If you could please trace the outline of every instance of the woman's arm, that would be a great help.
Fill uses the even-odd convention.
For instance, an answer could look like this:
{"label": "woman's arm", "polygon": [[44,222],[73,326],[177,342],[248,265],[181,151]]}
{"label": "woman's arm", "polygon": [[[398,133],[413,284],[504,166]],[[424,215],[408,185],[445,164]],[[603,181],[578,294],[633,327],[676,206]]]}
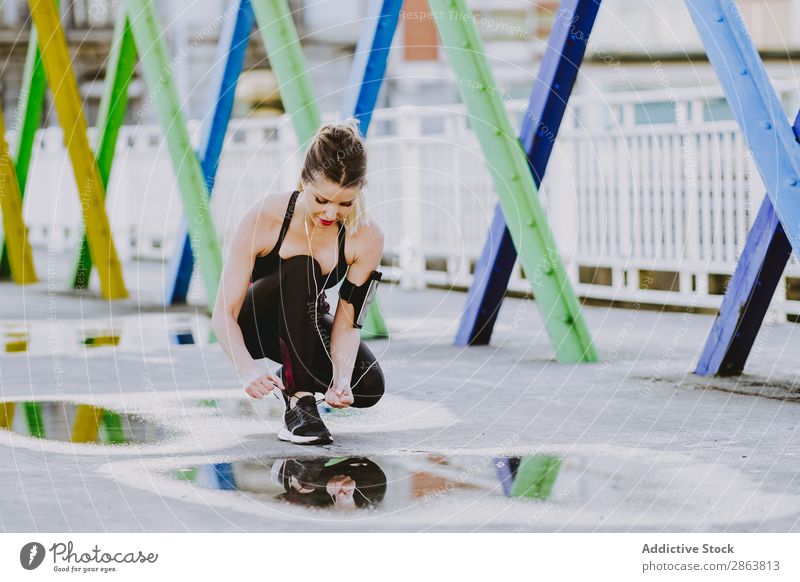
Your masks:
{"label": "woman's arm", "polygon": [[283,385],[279,378],[271,373],[266,373],[254,360],[247,349],[237,320],[248,289],[256,253],[253,241],[259,221],[259,210],[256,205],[247,212],[238,226],[232,238],[228,255],[224,265],[212,317],[212,327],[220,345],[233,362],[245,390],[252,397],[261,398],[272,390],[276,385],[283,390]]}
{"label": "woman's arm", "polygon": [[[353,305],[340,299],[338,303],[332,327],[331,342],[331,351],[333,376],[331,388],[326,396],[328,403],[335,407],[343,407],[353,403],[353,399],[350,384],[360,341],[359,329],[353,326],[355,316]],[[376,223],[370,223],[363,234],[356,249],[356,256],[348,271],[347,279],[356,286],[366,283],[373,271],[378,269],[383,252],[384,237]]]}

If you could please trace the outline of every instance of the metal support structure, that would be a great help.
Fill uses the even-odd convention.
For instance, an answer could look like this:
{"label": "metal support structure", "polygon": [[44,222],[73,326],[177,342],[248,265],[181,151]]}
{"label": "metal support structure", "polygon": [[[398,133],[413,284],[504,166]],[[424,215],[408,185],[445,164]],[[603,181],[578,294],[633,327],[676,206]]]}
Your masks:
{"label": "metal support structure", "polygon": [[100,425],[102,421],[104,413],[104,409],[82,403],[76,406],[74,419],[70,436],[70,441],[74,443],[95,443],[98,439]]}
{"label": "metal support structure", "polygon": [[281,96],[285,111],[289,114],[297,136],[301,151],[305,151],[321,124],[321,118],[306,67],[302,49],[287,0],[251,0],[259,31],[268,55],[271,67],[278,81]]}
{"label": "metal support structure", "polygon": [[5,137],[4,111],[0,106],[0,211],[2,215],[3,232],[7,242],[7,250],[12,278],[16,284],[34,283],[37,279],[34,266],[32,252],[29,242],[23,216],[22,199],[14,164],[11,158],[8,144]]}
{"label": "metal support structure", "polygon": [[561,362],[584,362],[597,360],[597,354],[574,292],[568,278],[544,213],[526,155],[514,133],[490,70],[474,20],[464,0],[428,0],[444,46],[450,58],[452,68],[463,82],[459,84],[459,90],[465,103],[498,195],[512,240],[531,283],[557,359]]}
{"label": "metal support structure", "polygon": [[176,173],[186,219],[191,226],[190,238],[194,254],[198,261],[209,307],[213,307],[222,270],[222,251],[212,220],[205,177],[197,156],[192,148],[188,129],[182,114],[162,31],[152,0],[125,0],[125,8],[140,58],[140,62],[147,84],[154,94],[172,163]]}
{"label": "metal support structure", "polygon": [[561,458],[545,455],[535,455],[527,457],[498,457],[493,459],[496,473],[506,497],[526,497],[546,500],[550,497],[561,467]]}
{"label": "metal support structure", "polygon": [[[31,28],[25,62],[23,70],[23,80],[16,115],[20,125],[16,128],[16,135],[15,150],[13,154],[20,196],[24,198],[27,179],[36,131],[40,124],[46,87],[46,79],[38,44],[38,32],[34,23]],[[11,273],[7,249],[0,238],[0,277],[8,277]]]}
{"label": "metal support structure", "polygon": [[347,89],[341,103],[341,115],[351,115],[359,120],[362,135],[366,137],[373,113],[385,75],[386,66],[394,35],[396,31],[403,2],[399,0],[371,0],[367,20],[357,44],[347,83]]}
{"label": "metal support structure", "polygon": [[[372,0],[369,11],[369,21],[359,38],[347,85],[347,90],[343,98],[341,109],[342,115],[351,115],[360,121],[360,131],[365,139],[384,77],[389,53],[402,6],[402,0]],[[381,312],[377,296],[369,309],[361,334],[365,338],[389,338],[389,331]]]}
{"label": "metal support structure", "polygon": [[199,467],[198,474],[195,481],[200,482],[203,486],[214,489],[233,491],[237,490],[237,486],[232,463],[218,463],[210,465],[203,465]]}
{"label": "metal support structure", "polygon": [[686,1],[686,3],[733,112],[752,154],[767,191],[765,198],[727,291],[718,317],[713,326],[696,371],[699,375],[736,374],[742,371],[791,250],[800,251],[800,144],[786,119],[780,102],[772,87],[759,55],[748,34],[736,4],[731,0]]}
{"label": "metal support structure", "polygon": [[742,372],[775,292],[791,255],[791,245],[768,197],[765,197],[750,231],[744,248],[702,352],[695,373],[702,376],[723,375],[737,375]]}
{"label": "metal support structure", "polygon": [[[243,67],[250,36],[254,21],[254,15],[250,0],[231,0],[231,8],[238,4],[235,18],[227,18],[223,24],[218,44],[214,68],[211,73],[212,80],[209,113],[204,117],[201,129],[201,140],[198,153],[205,178],[207,193],[211,196],[224,140],[233,107],[236,87]],[[176,248],[167,266],[163,301],[165,305],[182,303],[186,302],[193,269],[194,261],[186,222],[183,218],[178,230]]]}
{"label": "metal support structure", "polygon": [[44,418],[42,411],[41,403],[36,401],[27,401],[22,403],[23,408],[27,422],[28,431],[31,436],[38,438],[46,438],[46,434]]}
{"label": "metal support structure", "polygon": [[[541,184],[585,51],[601,0],[562,0],[556,16],[537,78],[532,88],[521,130],[520,140],[525,151],[536,188]],[[462,346],[488,344],[518,256],[499,203],[495,208],[493,221],[475,270],[454,344]]]}
{"label": "metal support structure", "polygon": [[13,430],[14,418],[16,403],[14,402],[0,402],[0,429]]}
{"label": "metal support structure", "polygon": [[106,441],[111,444],[124,444],[128,442],[126,438],[121,415],[117,413],[107,410],[103,410],[102,422],[105,428]]}
{"label": "metal support structure", "polygon": [[[128,86],[135,72],[136,60],[136,48],[132,33],[124,10],[119,10],[116,20],[110,55],[107,63],[103,94],[100,102],[97,120],[98,137],[95,146],[95,157],[105,193],[110,176],[116,144],[120,129],[124,121],[128,98]],[[79,243],[76,262],[72,277],[72,286],[77,289],[88,288],[92,264],[87,238],[84,233]]]}
{"label": "metal support structure", "polygon": [[503,490],[503,494],[507,497],[510,496],[514,481],[515,475],[515,470],[519,463],[519,459],[511,457],[496,457],[492,459],[496,474]]}
{"label": "metal support structure", "polygon": [[72,70],[65,34],[61,26],[58,11],[52,0],[29,0],[32,18],[39,32],[38,39],[42,62],[53,97],[55,108],[64,133],[64,138],[71,160],[80,197],[84,223],[93,260],[98,267],[102,296],[108,299],[122,298],[127,296],[120,262],[114,245],[108,218],[104,204],[104,189],[98,168],[89,143],[87,124],[81,106],[82,102],[75,77]]}
{"label": "metal support structure", "polygon": [[[700,357],[695,373],[704,376],[741,374],[778,285],[791,255],[792,248],[768,195],[764,196],[758,213],[749,232],[744,248]],[[795,136],[800,142],[800,111],[792,124]]]}
{"label": "metal support structure", "polygon": [[521,459],[509,496],[531,498],[546,500],[550,498],[561,467],[561,458],[547,455],[535,455]]}

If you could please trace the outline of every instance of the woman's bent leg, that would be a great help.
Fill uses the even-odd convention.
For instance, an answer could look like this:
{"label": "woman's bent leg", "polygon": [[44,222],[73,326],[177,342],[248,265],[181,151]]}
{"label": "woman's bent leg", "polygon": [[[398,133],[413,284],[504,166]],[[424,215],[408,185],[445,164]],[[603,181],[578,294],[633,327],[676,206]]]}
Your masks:
{"label": "woman's bent leg", "polygon": [[284,365],[283,381],[288,395],[298,392],[325,392],[331,380],[329,347],[330,343],[330,333],[324,333],[318,324],[318,295],[324,291],[319,263],[314,259],[305,255],[292,257],[281,264],[280,271],[281,278],[279,291],[280,303],[278,318],[280,360]]}
{"label": "woman's bent leg", "polygon": [[277,362],[280,361],[278,318],[279,308],[279,274],[275,273],[269,276],[259,279],[250,286],[243,302],[237,321],[242,333],[245,345],[253,359],[268,358]]}
{"label": "woman's bent leg", "polygon": [[[384,393],[385,387],[384,375],[373,353],[364,341],[360,341],[351,377],[350,385],[355,402],[350,406],[357,408],[368,408],[378,403]],[[333,317],[327,312],[319,318],[319,325],[326,337],[331,337]],[[328,359],[326,368],[321,372],[328,381],[329,385],[332,378],[332,363]],[[329,341],[327,347],[329,354],[330,348]]]}
{"label": "woman's bent leg", "polygon": [[[238,320],[247,347],[254,358],[266,357],[283,364],[282,378],[287,394],[303,391],[324,393],[332,381],[332,367],[330,346],[333,318],[329,313],[320,311],[318,301],[324,282],[319,264],[315,259],[305,256],[297,256],[283,261],[278,272],[253,283],[242,306]],[[382,370],[368,346],[362,341],[359,346],[351,379],[351,387],[354,397],[353,407],[362,408],[373,406],[383,396],[385,383]]]}

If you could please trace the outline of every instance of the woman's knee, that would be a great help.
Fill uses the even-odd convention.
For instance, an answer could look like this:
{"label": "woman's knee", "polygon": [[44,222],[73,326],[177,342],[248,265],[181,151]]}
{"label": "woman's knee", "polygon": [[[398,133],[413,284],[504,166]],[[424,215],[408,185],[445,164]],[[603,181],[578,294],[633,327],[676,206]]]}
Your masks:
{"label": "woman's knee", "polygon": [[385,391],[385,379],[382,370],[377,361],[374,360],[368,364],[369,368],[365,373],[363,370],[355,370],[354,375],[354,380],[357,384],[353,388],[354,400],[353,407],[358,408],[368,408],[377,404],[383,396]]}

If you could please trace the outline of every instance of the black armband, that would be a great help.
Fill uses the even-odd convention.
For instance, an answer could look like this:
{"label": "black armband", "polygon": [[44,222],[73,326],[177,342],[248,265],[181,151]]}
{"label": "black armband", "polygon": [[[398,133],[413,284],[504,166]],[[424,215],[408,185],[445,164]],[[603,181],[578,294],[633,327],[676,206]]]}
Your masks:
{"label": "black armband", "polygon": [[354,327],[361,328],[368,312],[370,304],[374,298],[377,288],[382,276],[382,272],[373,271],[368,279],[364,284],[357,286],[345,278],[340,287],[339,294],[340,299],[353,305],[354,309]]}

